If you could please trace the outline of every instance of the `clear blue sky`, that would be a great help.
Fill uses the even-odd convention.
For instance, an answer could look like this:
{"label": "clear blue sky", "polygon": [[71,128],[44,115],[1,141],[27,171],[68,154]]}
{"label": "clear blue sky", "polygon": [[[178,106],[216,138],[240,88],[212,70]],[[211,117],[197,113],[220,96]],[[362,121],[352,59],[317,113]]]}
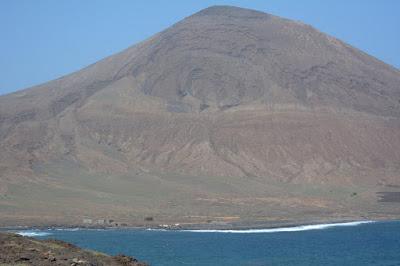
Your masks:
{"label": "clear blue sky", "polygon": [[0,0],[0,95],[44,82],[72,72],[140,41],[166,28],[174,23],[195,12],[212,5],[231,5],[255,9],[276,15],[305,22],[358,48],[400,69],[400,0],[245,0],[241,1],[185,0],[147,0],[143,1],[125,0]]}

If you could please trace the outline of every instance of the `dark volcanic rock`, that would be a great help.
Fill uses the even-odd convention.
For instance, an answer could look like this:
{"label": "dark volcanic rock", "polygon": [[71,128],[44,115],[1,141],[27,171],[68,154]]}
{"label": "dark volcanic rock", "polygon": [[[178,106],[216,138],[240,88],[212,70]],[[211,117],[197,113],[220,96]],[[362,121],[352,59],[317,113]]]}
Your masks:
{"label": "dark volcanic rock", "polygon": [[147,264],[140,262],[134,258],[123,255],[120,255],[113,257],[93,251],[83,250],[71,244],[57,240],[39,240],[8,233],[0,233],[0,264],[12,265],[17,264],[25,264],[42,266],[51,265],[61,265],[102,266],[115,266],[119,265],[128,266],[146,266]]}

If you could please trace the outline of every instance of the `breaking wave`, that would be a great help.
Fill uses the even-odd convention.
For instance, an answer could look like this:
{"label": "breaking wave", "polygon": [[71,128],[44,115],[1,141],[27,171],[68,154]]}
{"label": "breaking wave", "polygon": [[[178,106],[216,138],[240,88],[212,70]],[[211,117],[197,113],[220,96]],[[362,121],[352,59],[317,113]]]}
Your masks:
{"label": "breaking wave", "polygon": [[52,230],[61,231],[79,231],[83,229],[80,228],[56,228]]}
{"label": "breaking wave", "polygon": [[34,237],[43,236],[47,236],[52,234],[48,232],[38,231],[20,231],[15,233],[22,236]]}
{"label": "breaking wave", "polygon": [[294,232],[314,230],[320,230],[335,227],[353,226],[357,226],[363,224],[372,223],[375,221],[353,221],[355,222],[333,223],[325,224],[305,225],[290,227],[273,228],[267,229],[257,229],[235,230],[181,230],[185,232],[208,233],[236,233],[240,234],[253,233],[266,233],[289,232]]}

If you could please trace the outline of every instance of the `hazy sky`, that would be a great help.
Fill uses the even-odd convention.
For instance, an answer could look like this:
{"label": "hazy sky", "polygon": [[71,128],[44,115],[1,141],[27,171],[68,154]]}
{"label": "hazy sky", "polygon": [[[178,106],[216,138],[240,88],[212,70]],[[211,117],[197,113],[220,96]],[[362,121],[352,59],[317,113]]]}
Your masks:
{"label": "hazy sky", "polygon": [[232,5],[255,9],[276,15],[305,22],[358,48],[400,69],[400,0],[253,0],[231,1],[195,0],[147,0],[143,1],[127,0],[0,0],[0,95],[44,82],[72,72],[147,38],[200,9],[213,5]]}

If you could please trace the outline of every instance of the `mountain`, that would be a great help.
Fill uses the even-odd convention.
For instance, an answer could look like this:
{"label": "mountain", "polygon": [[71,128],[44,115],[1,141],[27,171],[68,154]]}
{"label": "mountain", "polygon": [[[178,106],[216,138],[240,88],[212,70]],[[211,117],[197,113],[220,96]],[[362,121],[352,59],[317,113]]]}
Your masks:
{"label": "mountain", "polygon": [[243,223],[356,219],[362,217],[398,217],[399,200],[394,196],[400,189],[400,71],[339,40],[320,32],[309,25],[256,11],[228,6],[213,6],[188,17],[169,28],[138,44],[76,72],[44,84],[0,97],[0,220],[2,224],[80,224],[84,218],[112,218],[128,224],[155,223]]}

